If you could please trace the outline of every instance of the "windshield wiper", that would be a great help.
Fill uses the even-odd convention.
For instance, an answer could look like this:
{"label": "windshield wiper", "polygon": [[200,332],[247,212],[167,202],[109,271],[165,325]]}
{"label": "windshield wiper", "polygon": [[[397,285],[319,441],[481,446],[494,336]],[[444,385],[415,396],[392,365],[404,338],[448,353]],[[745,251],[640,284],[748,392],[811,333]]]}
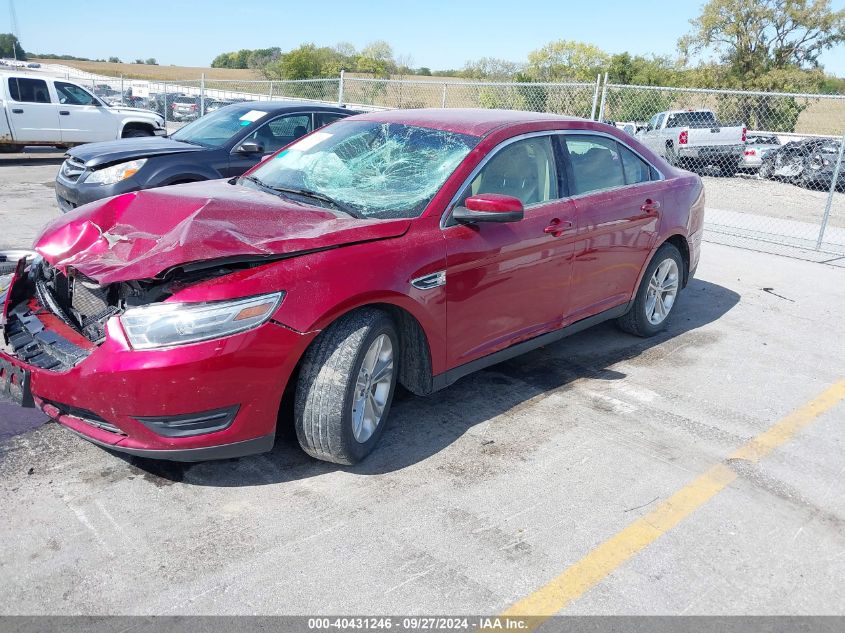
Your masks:
{"label": "windshield wiper", "polygon": [[282,187],[271,186],[262,182],[253,176],[246,177],[252,180],[258,185],[275,192],[280,193],[297,195],[327,203],[340,211],[349,215],[354,218],[362,219],[364,216],[348,207],[348,206],[327,195],[307,189]]}

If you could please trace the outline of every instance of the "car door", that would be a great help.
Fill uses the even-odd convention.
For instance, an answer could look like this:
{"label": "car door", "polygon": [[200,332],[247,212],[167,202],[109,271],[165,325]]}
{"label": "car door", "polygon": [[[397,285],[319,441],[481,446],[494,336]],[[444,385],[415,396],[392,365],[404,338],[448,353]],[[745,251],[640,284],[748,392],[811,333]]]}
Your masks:
{"label": "car door", "polygon": [[568,134],[561,137],[562,153],[567,160],[568,174],[576,210],[577,235],[573,263],[569,322],[579,320],[628,301],[658,233],[664,184],[657,170],[627,146],[610,137],[596,134]]}
{"label": "car door", "polygon": [[[230,156],[228,177],[239,176],[256,164],[264,157],[280,149],[313,130],[312,114],[299,112],[280,116],[260,125],[239,142],[232,151]],[[246,141],[259,143],[263,148],[263,153],[246,153],[239,150],[240,145]]]}
{"label": "car door", "polygon": [[457,198],[455,207],[472,195],[490,193],[510,195],[520,199],[525,207],[523,220],[507,223],[456,224],[448,220],[444,229],[447,252],[446,288],[447,306],[447,361],[450,367],[455,367],[559,327],[566,312],[574,234],[572,227],[575,208],[572,201],[562,196],[566,184],[560,180],[552,138],[548,135],[534,135],[506,142],[494,149],[470,178]]}
{"label": "car door", "polygon": [[96,97],[81,87],[71,83],[56,80],[54,84],[59,104],[59,118],[63,143],[83,143],[113,140],[118,137],[117,118]]}
{"label": "car door", "polygon": [[7,103],[8,118],[14,141],[18,143],[58,143],[62,140],[59,122],[58,107],[50,93],[47,82],[43,79],[7,77],[7,88],[10,99]]}

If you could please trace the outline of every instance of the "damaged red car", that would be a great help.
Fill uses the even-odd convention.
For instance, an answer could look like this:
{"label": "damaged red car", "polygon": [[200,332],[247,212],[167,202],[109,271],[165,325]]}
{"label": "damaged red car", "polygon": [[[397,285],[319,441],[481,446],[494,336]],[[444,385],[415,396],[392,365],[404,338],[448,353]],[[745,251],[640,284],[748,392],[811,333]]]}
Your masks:
{"label": "damaged red car", "polygon": [[238,179],[194,183],[125,194],[83,206],[48,225],[34,243],[38,257],[20,261],[3,299],[4,348],[0,356],[1,389],[22,404],[37,407],[69,429],[104,447],[146,457],[189,461],[243,456],[272,449],[284,394],[293,398],[293,423],[303,449],[316,458],[344,464],[356,463],[370,452],[384,431],[397,382],[419,396],[432,393],[472,372],[612,318],[634,335],[650,336],[662,330],[699,259],[704,203],[700,178],[669,165],[628,135],[597,122],[524,112],[451,109],[378,112],[351,117],[303,137]]}

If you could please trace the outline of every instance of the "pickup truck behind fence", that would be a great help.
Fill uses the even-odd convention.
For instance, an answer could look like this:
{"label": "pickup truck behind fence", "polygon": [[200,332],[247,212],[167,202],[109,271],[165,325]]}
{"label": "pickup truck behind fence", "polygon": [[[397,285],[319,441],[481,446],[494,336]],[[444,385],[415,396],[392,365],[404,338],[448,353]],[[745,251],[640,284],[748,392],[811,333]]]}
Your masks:
{"label": "pickup truck behind fence", "polygon": [[0,152],[18,151],[25,145],[73,146],[84,143],[111,140],[128,137],[165,135],[164,118],[151,111],[126,107],[111,107],[85,89],[71,82],[50,77],[37,77],[13,74],[0,76]]}
{"label": "pickup truck behind fence", "polygon": [[691,169],[700,168],[712,165],[731,175],[736,172],[744,153],[746,137],[746,129],[744,125],[735,125],[727,126],[721,123],[711,110],[702,109],[698,110],[672,110],[658,113],[652,117],[645,129],[636,136],[653,151],[666,158],[670,164]]}

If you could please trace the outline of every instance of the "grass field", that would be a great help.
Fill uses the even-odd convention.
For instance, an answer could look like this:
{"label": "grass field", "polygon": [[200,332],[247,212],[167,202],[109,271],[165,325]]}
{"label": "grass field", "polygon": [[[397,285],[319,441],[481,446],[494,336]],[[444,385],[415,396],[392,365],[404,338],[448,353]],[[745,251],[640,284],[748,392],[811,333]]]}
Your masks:
{"label": "grass field", "polygon": [[77,61],[70,60],[59,60],[33,59],[43,64],[59,64],[78,69],[82,71],[107,76],[159,81],[192,79],[197,81],[204,72],[207,79],[251,80],[262,79],[259,73],[251,69],[226,69],[203,67],[173,66],[160,66],[139,64]]}
{"label": "grass field", "polygon": [[[348,73],[345,94],[346,102],[391,107],[440,107],[444,101],[444,84],[446,88],[445,102],[448,107],[494,107],[530,110],[543,109],[576,116],[590,116],[593,92],[592,85],[577,88],[550,88],[541,100],[530,88],[450,85],[466,81],[455,77],[426,77],[409,75],[395,78],[415,81],[410,84],[399,83],[359,82],[354,79],[370,79],[364,75]],[[84,62],[65,60],[35,60],[44,63],[57,63],[100,75],[156,81],[198,81],[204,72],[208,88],[264,94],[264,89],[256,85],[215,85],[213,80],[261,80],[260,72],[248,69],[220,69],[204,67],[170,66],[151,66],[140,64],[118,64],[103,62]],[[804,108],[795,124],[794,132],[808,134],[840,135],[845,129],[845,100],[817,98],[800,99],[796,101]],[[336,86],[291,86],[287,89],[277,83],[269,94],[331,100],[337,97]],[[676,103],[653,104],[656,109],[667,107],[710,107],[719,111],[720,101],[716,96],[699,93],[676,94]],[[609,93],[606,116],[613,119],[618,115],[615,108],[638,95],[624,90],[616,95]],[[650,99],[654,92],[644,96]]]}

